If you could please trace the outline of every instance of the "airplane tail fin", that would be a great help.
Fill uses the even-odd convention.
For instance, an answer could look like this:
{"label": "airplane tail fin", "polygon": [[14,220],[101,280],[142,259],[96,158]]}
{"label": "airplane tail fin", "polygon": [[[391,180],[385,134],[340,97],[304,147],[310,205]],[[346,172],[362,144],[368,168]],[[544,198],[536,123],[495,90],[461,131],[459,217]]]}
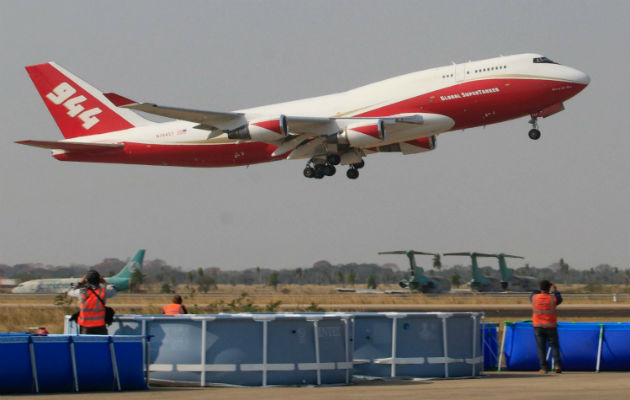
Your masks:
{"label": "airplane tail fin", "polygon": [[100,91],[53,62],[40,64],[25,67],[25,68],[48,109],[66,139],[99,134],[127,129],[152,123],[129,110],[118,108]]}
{"label": "airplane tail fin", "polygon": [[140,249],[135,255],[123,268],[119,273],[111,277],[107,278],[108,283],[114,286],[117,291],[127,290],[129,286],[129,281],[132,277],[133,271],[137,269],[142,270],[143,261],[145,253],[145,249]]}
{"label": "airplane tail fin", "polygon": [[475,261],[471,263],[472,274],[473,280],[480,282],[483,280],[483,275],[482,271],[477,264],[477,262]]}

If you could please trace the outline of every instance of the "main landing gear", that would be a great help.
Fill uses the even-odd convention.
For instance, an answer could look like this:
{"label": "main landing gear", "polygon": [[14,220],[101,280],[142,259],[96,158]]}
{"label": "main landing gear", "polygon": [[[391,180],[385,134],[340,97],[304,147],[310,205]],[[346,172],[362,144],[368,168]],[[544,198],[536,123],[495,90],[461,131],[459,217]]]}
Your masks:
{"label": "main landing gear", "polygon": [[532,116],[529,122],[532,126],[532,129],[528,132],[528,136],[533,140],[537,140],[541,137],[541,133],[539,129],[538,130],[537,118],[539,118],[533,115]]}
{"label": "main landing gear", "polygon": [[[328,154],[325,160],[317,158],[318,159],[310,159],[303,171],[304,176],[307,178],[321,179],[326,176],[333,176],[336,172],[336,165],[339,165],[341,160],[339,155],[335,154]],[[349,179],[357,179],[359,175],[358,169],[362,168],[365,164],[363,160],[358,163],[351,165],[346,174]]]}

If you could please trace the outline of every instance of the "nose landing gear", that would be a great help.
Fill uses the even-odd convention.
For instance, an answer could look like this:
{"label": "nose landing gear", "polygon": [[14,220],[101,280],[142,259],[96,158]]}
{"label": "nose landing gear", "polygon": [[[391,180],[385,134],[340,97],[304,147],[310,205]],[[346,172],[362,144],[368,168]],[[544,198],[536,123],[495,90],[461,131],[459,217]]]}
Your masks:
{"label": "nose landing gear", "polygon": [[532,126],[532,129],[528,132],[528,136],[533,140],[537,140],[541,137],[541,133],[539,129],[538,128],[537,120],[537,116],[532,115],[532,116],[529,122]]}

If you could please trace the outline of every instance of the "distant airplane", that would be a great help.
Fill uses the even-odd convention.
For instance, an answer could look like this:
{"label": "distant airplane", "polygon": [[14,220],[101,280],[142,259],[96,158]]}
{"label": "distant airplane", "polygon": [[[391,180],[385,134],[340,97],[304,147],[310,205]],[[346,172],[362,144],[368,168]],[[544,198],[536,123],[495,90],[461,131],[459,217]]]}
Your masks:
{"label": "distant airplane", "polygon": [[472,268],[472,280],[467,283],[473,291],[487,292],[488,291],[500,291],[501,289],[500,281],[493,277],[484,275],[482,270],[478,267],[477,257],[491,257],[495,256],[491,254],[472,252],[455,252],[453,253],[444,253],[443,256],[468,256],[471,258]]}
{"label": "distant airplane", "polygon": [[492,255],[498,259],[501,278],[500,286],[503,290],[516,291],[530,291],[538,288],[538,280],[534,277],[530,276],[516,275],[513,269],[507,267],[506,258],[513,258],[524,259],[524,257],[499,253],[499,254]]}
{"label": "distant airplane", "polygon": [[426,255],[439,256],[439,254],[410,250],[399,250],[395,251],[391,251],[379,252],[380,255],[389,254],[403,254],[408,257],[410,265],[410,278],[402,280],[399,284],[402,288],[408,288],[413,291],[418,291],[424,293],[438,293],[447,292],[450,290],[451,286],[449,281],[441,277],[433,276],[428,276],[424,274],[424,269],[416,265],[415,255]]}
{"label": "distant airplane", "polygon": [[[524,257],[502,253],[494,254],[471,252],[461,252],[457,253],[445,253],[444,256],[470,256],[472,263],[472,279],[468,284],[472,290],[479,291],[530,291],[538,288],[538,281],[535,277],[518,275],[514,274],[514,270],[507,267],[506,258],[513,258],[524,259]],[[499,265],[500,281],[493,277],[484,275],[478,265],[477,259],[481,257],[490,257],[497,258]]]}
{"label": "distant airplane", "polygon": [[[335,175],[337,165],[348,165],[347,178],[356,179],[367,155],[378,152],[414,154],[436,149],[436,135],[446,132],[488,125],[526,116],[530,117],[529,137],[535,140],[541,136],[537,121],[564,110],[563,103],[583,90],[591,82],[588,75],[576,69],[561,65],[539,54],[520,54],[444,66],[395,77],[340,93],[230,112],[209,111],[160,106],[152,103],[139,103],[113,93],[104,94],[53,62],[25,67],[65,138],[59,141],[23,140],[18,143],[52,150],[52,156],[61,161],[94,162],[199,167],[241,166],[284,159],[308,159],[303,172],[307,178],[319,178]],[[175,119],[169,122],[157,123],[146,120],[130,110],[139,111]]]}
{"label": "distant airplane", "polygon": [[[41,279],[31,280],[21,283],[12,289],[12,293],[32,294],[47,293],[65,293],[73,288],[82,279],[80,278]],[[140,249],[135,255],[124,267],[119,273],[111,277],[104,279],[108,282],[108,286],[113,286],[116,291],[120,291],[127,290],[129,286],[129,281],[134,270],[138,269],[141,270],[145,253],[145,249]]]}

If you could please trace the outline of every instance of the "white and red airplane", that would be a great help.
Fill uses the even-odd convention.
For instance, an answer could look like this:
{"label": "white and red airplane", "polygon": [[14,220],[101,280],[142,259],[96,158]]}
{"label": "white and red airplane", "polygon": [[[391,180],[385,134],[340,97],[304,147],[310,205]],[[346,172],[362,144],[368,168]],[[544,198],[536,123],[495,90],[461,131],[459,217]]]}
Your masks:
{"label": "white and red airplane", "polygon": [[[65,138],[59,141],[25,140],[17,143],[50,149],[56,159],[64,161],[97,162],[196,167],[240,166],[285,159],[309,159],[303,175],[316,178],[334,175],[337,164],[348,165],[347,176],[356,180],[366,155],[376,152],[393,152],[411,154],[433,150],[436,146],[436,136],[445,132],[492,124],[525,116],[531,116],[529,136],[534,140],[541,137],[536,120],[564,110],[563,102],[577,94],[589,84],[590,77],[579,70],[558,64],[539,54],[518,54],[430,69],[395,77],[340,93],[230,112],[203,111],[139,103],[113,93],[104,94],[53,62],[25,67]],[[146,120],[130,110],[135,110],[175,119],[174,121],[159,123]]]}

